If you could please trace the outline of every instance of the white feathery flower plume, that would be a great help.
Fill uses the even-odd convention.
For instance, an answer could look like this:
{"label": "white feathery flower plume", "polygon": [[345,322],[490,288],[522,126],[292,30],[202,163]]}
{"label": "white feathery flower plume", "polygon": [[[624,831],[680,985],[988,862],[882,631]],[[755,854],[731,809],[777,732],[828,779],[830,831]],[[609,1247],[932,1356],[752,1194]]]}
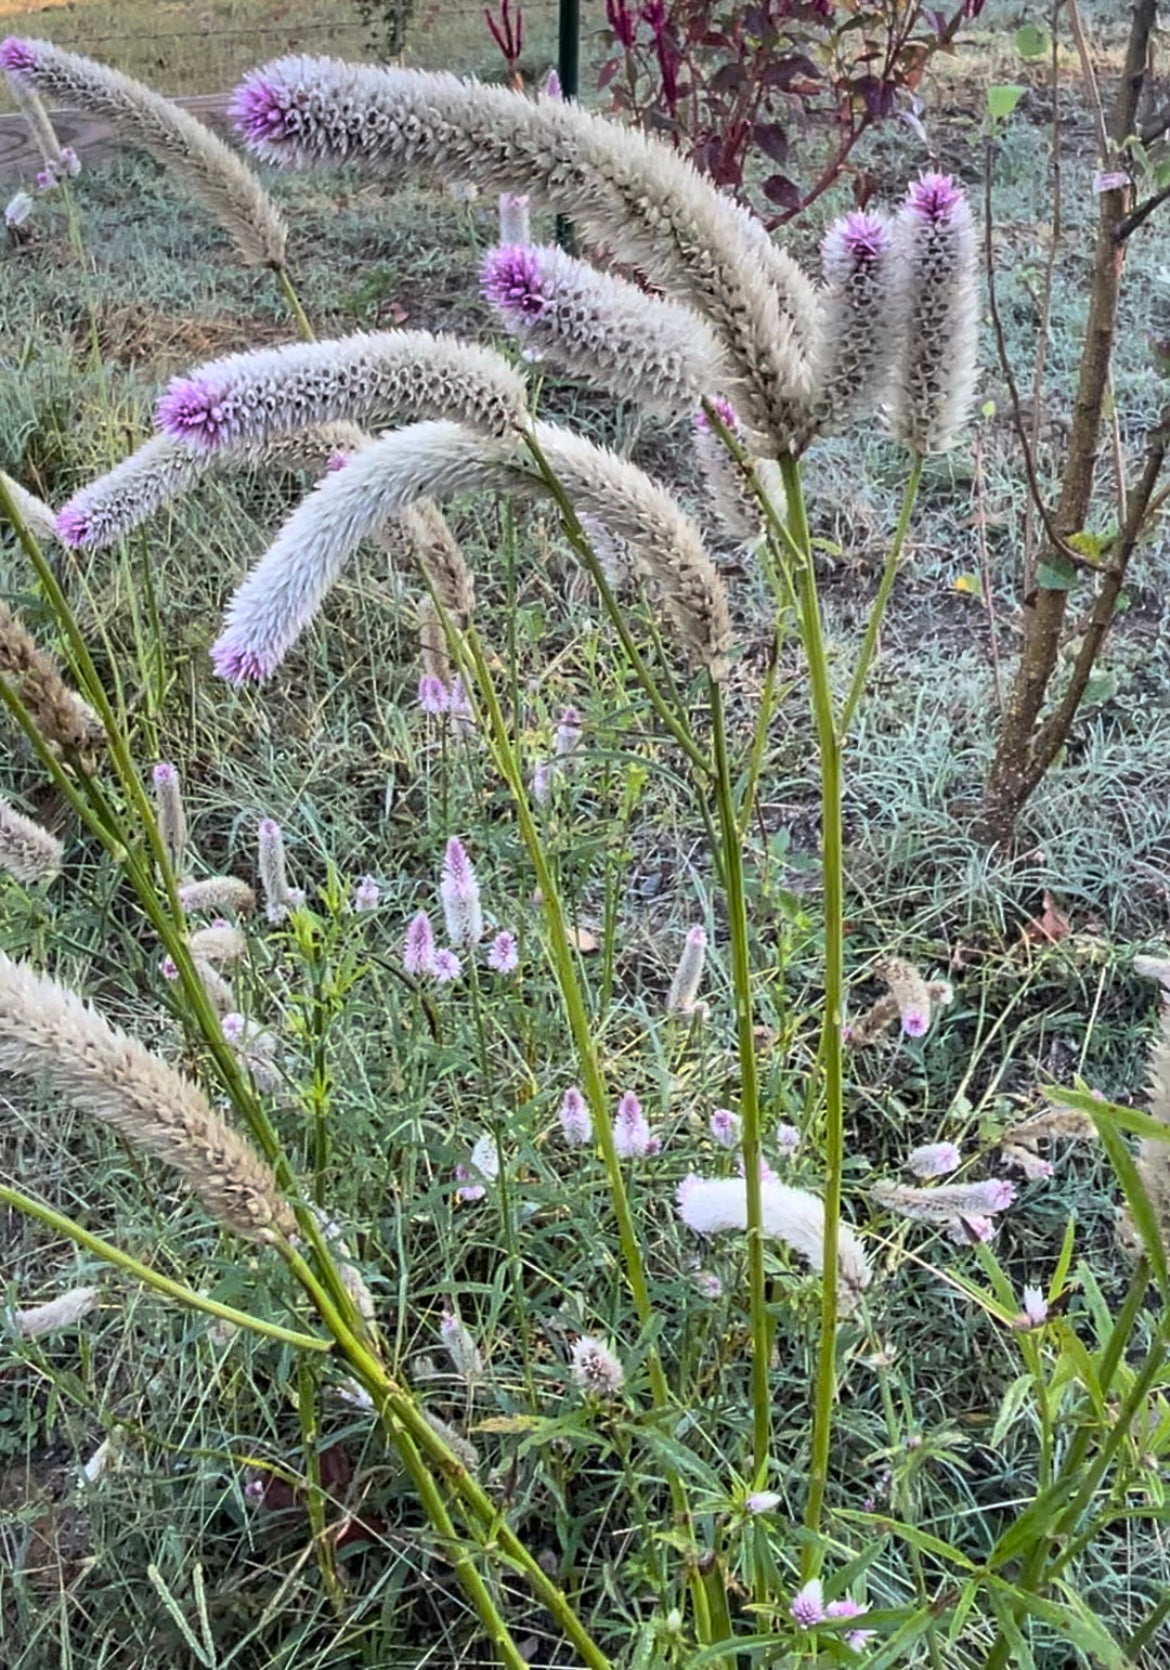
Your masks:
{"label": "white feathery flower plume", "polygon": [[931,172],[912,184],[895,224],[895,253],[901,267],[904,346],[895,363],[892,420],[894,434],[916,452],[933,454],[952,446],[968,414],[976,383],[978,338],[977,245],[970,207],[964,192],[950,177]]}
{"label": "white feathery flower plume", "polygon": [[[231,599],[223,633],[211,651],[219,674],[236,682],[269,677],[316,614],[326,594],[361,541],[415,500],[488,486],[536,494],[546,491],[531,457],[516,439],[492,439],[453,422],[429,421],[398,430],[360,452],[342,469],[325,476],[286,522],[271,547]],[[679,636],[694,659],[720,677],[732,635],[726,589],[695,528],[664,490],[630,462],[555,425],[537,423],[532,433],[572,502],[591,514],[603,514],[616,533],[628,541],[641,569],[662,594]]]}
{"label": "white feathery flower plume", "polygon": [[20,516],[38,541],[43,542],[56,539],[57,533],[53,511],[45,502],[25,488],[18,482],[0,470],[0,478],[12,499]]}
{"label": "white feathery flower plume", "polygon": [[417,330],[354,334],[338,340],[298,343],[224,356],[172,381],[157,403],[156,422],[163,433],[196,451],[214,451],[225,445],[260,442],[275,434],[338,421],[375,425],[449,415],[498,437],[525,420],[526,392],[523,377],[493,350],[449,336]]}
{"label": "white feathery flower plume", "polygon": [[586,241],[608,245],[619,259],[642,266],[654,280],[676,290],[708,320],[728,350],[737,401],[757,425],[786,445],[794,401],[810,392],[809,360],[819,329],[819,306],[814,287],[795,262],[773,244],[763,226],[661,141],[593,114],[574,101],[531,100],[521,94],[441,74],[297,56],[275,60],[249,74],[233,96],[231,112],[249,147],[266,161],[284,165],[357,160],[388,166],[396,178],[410,171],[429,171],[497,192],[527,192],[543,208],[572,216]]}
{"label": "white feathery flower plume", "polygon": [[601,272],[557,247],[530,247],[506,243],[487,253],[481,271],[482,290],[507,328],[541,360],[669,419],[686,414],[701,398],[715,394],[725,378],[720,345],[704,320],[689,307],[648,295],[624,279]]}
{"label": "white feathery flower plume", "polygon": [[204,479],[257,469],[309,470],[319,475],[332,459],[367,444],[370,437],[355,425],[335,422],[219,449],[216,453],[196,452],[188,445],[165,435],[153,437],[111,470],[82,488],[62,507],[55,520],[49,512],[49,531],[71,548],[101,549],[114,543],[156,511],[196,486]]}
{"label": "white feathery flower plume", "polygon": [[24,1338],[36,1338],[71,1327],[91,1313],[96,1306],[98,1294],[94,1287],[80,1287],[71,1289],[40,1305],[23,1309],[17,1309],[12,1312],[12,1324],[17,1335]]}
{"label": "white feathery flower plume", "polygon": [[6,872],[26,885],[53,880],[59,873],[63,862],[64,850],[62,843],[40,824],[16,811],[7,800],[0,796],[0,872]]}
{"label": "white feathery flower plume", "polygon": [[146,150],[200,199],[230,235],[244,257],[255,264],[281,268],[284,263],[287,229],[278,210],[243,160],[203,124],[169,100],[122,73],[42,40],[9,37],[0,43],[0,66],[13,86],[28,87],[111,122],[120,140]]}
{"label": "white feathery flower plume", "polygon": [[484,930],[479,885],[471,862],[461,841],[453,836],[447,843],[442,869],[440,892],[448,938],[453,946],[473,946],[483,938]]}
{"label": "white feathery flower plume", "polygon": [[[824,1271],[825,1212],[821,1198],[768,1178],[761,1180],[762,1226],[764,1235],[782,1241],[806,1259],[815,1272]],[[747,1192],[745,1179],[702,1179],[692,1176],[684,1180],[677,1191],[679,1217],[698,1234],[706,1235],[747,1227]],[[855,1309],[872,1277],[863,1246],[849,1225],[843,1221],[838,1226],[838,1310],[844,1315]]]}

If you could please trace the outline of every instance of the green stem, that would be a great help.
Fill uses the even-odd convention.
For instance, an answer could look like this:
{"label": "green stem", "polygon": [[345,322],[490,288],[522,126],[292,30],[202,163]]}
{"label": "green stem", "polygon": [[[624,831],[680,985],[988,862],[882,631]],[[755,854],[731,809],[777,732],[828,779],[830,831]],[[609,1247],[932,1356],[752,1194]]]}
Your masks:
{"label": "green stem", "polygon": [[316,340],[312,326],[304,310],[287,268],[279,264],[273,268],[278,288],[290,310],[299,333],[304,341],[309,342]]}
{"label": "green stem", "polygon": [[881,626],[897,574],[922,473],[923,454],[914,452],[904,490],[899,518],[883,570],[877,594],[870,611],[860,653],[838,723],[839,735],[846,736],[864,690],[866,680],[875,655]]}
{"label": "green stem", "polygon": [[750,1321],[752,1341],[753,1489],[761,1489],[766,1481],[771,1444],[770,1341],[762,1218],[761,1151],[759,1083],[754,1034],[753,989],[744,880],[743,854],[731,782],[722,691],[717,679],[710,679],[709,692],[716,770],[715,790],[723,845],[723,877],[726,890],[740,1074],[741,1140],[746,1183]]}
{"label": "green stem", "polygon": [[802,637],[809,669],[812,709],[820,756],[825,995],[820,1061],[824,1084],[825,1132],[824,1242],[819,1356],[815,1385],[809,1489],[803,1524],[810,1534],[803,1551],[802,1568],[804,1581],[818,1575],[823,1557],[819,1533],[827,1487],[836,1386],[835,1381],[839,1233],[844,1155],[843,1067],[841,1034],[844,1009],[844,902],[841,755],[840,738],[834,716],[827,654],[798,463],[788,456],[780,461],[788,511],[788,541],[800,558],[796,577]]}
{"label": "green stem", "polygon": [[334,1340],[299,1332],[264,1320],[211,1299],[152,1269],[118,1247],[94,1235],[73,1220],[19,1190],[0,1184],[0,1203],[35,1219],[56,1233],[66,1236],[91,1254],[124,1271],[144,1285],[185,1306],[294,1348],[321,1353],[334,1349]]}

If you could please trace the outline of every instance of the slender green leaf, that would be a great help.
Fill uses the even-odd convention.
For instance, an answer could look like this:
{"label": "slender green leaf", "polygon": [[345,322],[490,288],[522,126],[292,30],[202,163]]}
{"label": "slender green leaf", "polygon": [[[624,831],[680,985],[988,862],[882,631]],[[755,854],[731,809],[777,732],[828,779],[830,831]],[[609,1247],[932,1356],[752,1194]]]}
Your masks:
{"label": "slender green leaf", "polygon": [[1156,1215],[1128,1147],[1108,1117],[1094,1117],[1100,1138],[1115,1172],[1135,1227],[1147,1255],[1164,1303],[1170,1303],[1170,1275],[1167,1268],[1166,1250],[1161,1237]]}
{"label": "slender green leaf", "polygon": [[997,1449],[1021,1412],[1033,1391],[1033,1377],[1029,1372],[1017,1377],[1008,1388],[1003,1399],[988,1442],[993,1449]]}

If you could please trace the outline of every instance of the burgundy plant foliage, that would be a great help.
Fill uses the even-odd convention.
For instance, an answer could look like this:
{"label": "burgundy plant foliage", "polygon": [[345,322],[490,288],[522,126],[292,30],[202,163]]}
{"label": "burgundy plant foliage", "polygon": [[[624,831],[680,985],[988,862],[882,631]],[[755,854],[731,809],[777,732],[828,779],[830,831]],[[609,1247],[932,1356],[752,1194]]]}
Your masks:
{"label": "burgundy plant foliage", "polygon": [[853,172],[855,195],[863,206],[872,186],[849,160],[858,141],[868,128],[894,116],[917,126],[915,91],[934,52],[951,50],[960,27],[980,14],[985,0],[953,0],[948,11],[910,0],[634,0],[606,0],[605,56],[597,84],[610,90],[614,108],[667,138],[717,183],[748,199],[760,198],[769,226],[792,219],[848,171]]}

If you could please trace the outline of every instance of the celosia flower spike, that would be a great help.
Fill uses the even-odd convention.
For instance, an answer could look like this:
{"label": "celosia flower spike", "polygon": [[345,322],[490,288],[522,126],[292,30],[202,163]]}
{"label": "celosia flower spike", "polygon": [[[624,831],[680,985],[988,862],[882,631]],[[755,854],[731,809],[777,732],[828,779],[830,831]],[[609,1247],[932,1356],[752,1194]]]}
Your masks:
{"label": "celosia flower spike", "polygon": [[483,1373],[483,1360],[474,1336],[462,1321],[450,1311],[444,1311],[440,1321],[440,1335],[457,1376],[469,1384],[479,1380]]}
{"label": "celosia flower spike", "polygon": [[559,1111],[559,1120],[564,1139],[569,1146],[581,1146],[590,1142],[593,1136],[592,1121],[588,1105],[578,1087],[571,1087],[565,1091]]}
{"label": "celosia flower spike", "polygon": [[809,1580],[794,1596],[790,1606],[790,1615],[800,1628],[808,1629],[823,1621],[827,1615],[824,1605],[821,1580],[813,1578]]}
{"label": "celosia flower spike", "polygon": [[290,913],[304,903],[304,891],[290,887],[287,877],[285,852],[282,829],[274,819],[266,818],[260,821],[258,828],[258,867],[268,921],[275,925],[283,922]]}
{"label": "celosia flower spike", "polygon": [[978,339],[977,246],[970,208],[963,190],[948,176],[930,172],[912,185],[895,224],[895,251],[901,270],[904,347],[895,364],[892,419],[894,434],[918,453],[942,452],[953,444],[968,415],[976,383]]}
{"label": "celosia flower spike", "polygon": [[[413,500],[486,486],[531,492],[545,492],[531,457],[510,441],[495,441],[453,422],[425,422],[395,432],[357,454],[345,470],[324,477],[285,524],[273,545],[232,597],[223,634],[211,650],[217,673],[238,683],[269,676],[316,613],[349,556],[366,537]],[[617,534],[628,540],[641,569],[661,593],[678,635],[694,659],[717,677],[724,674],[732,629],[726,589],[695,528],[664,490],[629,461],[557,426],[537,422],[533,432],[548,462],[576,506],[603,515]]]}
{"label": "celosia flower spike", "polygon": [[428,977],[433,975],[436,951],[432,925],[427,913],[419,911],[412,920],[407,931],[403,952],[403,968],[407,975]]}
{"label": "celosia flower spike", "polygon": [[286,165],[359,159],[386,163],[398,177],[411,169],[431,171],[496,192],[526,192],[544,208],[572,216],[585,242],[609,245],[618,259],[642,266],[652,279],[678,289],[723,340],[754,421],[781,439],[791,417],[791,399],[809,390],[808,357],[820,326],[816,292],[797,264],[772,242],[764,227],[661,141],[588,112],[575,101],[540,100],[447,75],[290,56],[251,72],[232,98],[231,113],[249,145],[264,160]]}
{"label": "celosia flower spike", "polygon": [[911,1152],[905,1163],[908,1170],[918,1178],[929,1179],[947,1175],[957,1170],[961,1162],[960,1149],[952,1142],[940,1142],[920,1146]]}
{"label": "celosia flower spike", "polygon": [[[769,1177],[761,1180],[762,1224],[764,1235],[783,1241],[806,1259],[814,1271],[820,1273],[824,1266],[825,1216],[823,1202],[815,1195],[782,1184]],[[676,1197],[680,1218],[697,1233],[706,1235],[747,1227],[747,1193],[744,1179],[701,1179],[691,1175],[680,1184]],[[838,1310],[843,1315],[853,1311],[871,1280],[870,1270],[863,1247],[849,1225],[843,1221],[838,1225]]]}
{"label": "celosia flower spike", "polygon": [[440,890],[448,936],[453,945],[475,945],[483,937],[484,925],[478,880],[462,842],[455,836],[448,841],[444,857]]}
{"label": "celosia flower spike", "polygon": [[181,883],[178,891],[180,905],[187,914],[209,911],[219,914],[226,911],[241,915],[249,914],[255,906],[255,896],[251,887],[241,879],[231,876],[219,876]]}
{"label": "celosia flower spike", "polygon": [[175,875],[181,877],[184,871],[188,838],[188,828],[179,774],[174,765],[168,762],[160,762],[153,767],[152,778],[155,795],[156,820],[160,837]]}
{"label": "celosia flower spike", "polygon": [[519,952],[515,936],[510,931],[502,930],[494,936],[487,957],[488,967],[494,972],[504,975],[513,974],[519,965]]}
{"label": "celosia flower spike", "polygon": [[134,1040],[111,1025],[77,995],[0,954],[0,1071],[42,1077],[60,1097],[102,1120],[132,1144],[175,1168],[209,1211],[236,1234],[265,1242],[295,1232],[295,1221],[267,1165],[246,1140],[223,1122],[196,1085]]}
{"label": "celosia flower spike", "polygon": [[79,1287],[66,1291],[51,1301],[25,1309],[17,1309],[12,1312],[12,1325],[17,1335],[23,1338],[36,1338],[74,1326],[93,1311],[97,1302],[97,1289],[90,1287]]}
{"label": "celosia flower spike", "polygon": [[891,958],[884,961],[876,971],[888,986],[891,999],[896,1003],[903,1031],[908,1037],[921,1038],[929,1029],[932,1011],[930,989],[928,984],[916,968],[906,960]]}
{"label": "celosia flower spike", "polygon": [[648,295],[624,279],[600,271],[556,247],[526,247],[507,243],[487,253],[482,268],[482,290],[508,329],[543,361],[667,418],[684,415],[702,396],[713,393],[725,379],[719,343],[701,318],[686,306]]}
{"label": "celosia flower spike", "polygon": [[26,885],[53,880],[59,873],[63,862],[64,850],[62,843],[40,824],[16,811],[7,800],[0,796],[0,869]]}
{"label": "celosia flower spike", "polygon": [[295,344],[226,356],[172,381],[156,405],[156,422],[161,432],[195,451],[214,451],[224,446],[258,443],[272,435],[341,420],[374,425],[444,416],[456,417],[493,435],[503,435],[526,418],[524,381],[501,356],[486,348],[422,330],[355,334],[339,340]]}
{"label": "celosia flower spike", "polygon": [[198,453],[168,436],[155,436],[108,472],[78,491],[58,513],[52,532],[69,548],[102,549],[116,542],[160,508],[198,485],[204,478],[260,469],[310,470],[319,475],[333,449],[342,443],[354,450],[369,439],[355,425],[338,423],[312,426],[292,434],[274,434],[261,441],[221,448],[217,453]]}
{"label": "celosia flower spike", "polygon": [[27,85],[67,106],[106,119],[123,142],[143,148],[192,191],[227,231],[247,261],[276,268],[283,267],[287,229],[278,210],[245,163],[207,127],[171,101],[120,72],[44,41],[10,37],[0,44],[0,64],[13,82]]}
{"label": "celosia flower spike", "polygon": [[896,356],[904,347],[904,315],[899,303],[899,268],[890,225],[883,216],[856,211],[841,218],[830,227],[823,244],[823,261],[827,285],[823,295],[824,317],[815,385],[806,434],[802,439],[844,428],[853,418],[875,408],[884,395]]}
{"label": "celosia flower spike", "polygon": [[875,1203],[902,1216],[936,1224],[948,1224],[957,1219],[986,1218],[1007,1210],[1015,1201],[1015,1189],[1010,1182],[999,1178],[968,1184],[939,1185],[932,1188],[919,1188],[882,1181],[874,1184],[869,1193]]}
{"label": "celosia flower spike", "polygon": [[615,1151],[620,1159],[641,1158],[655,1151],[655,1141],[638,1099],[631,1091],[622,1096],[614,1121],[612,1134]]}
{"label": "celosia flower spike", "polygon": [[680,1017],[692,1016],[705,965],[707,945],[706,932],[697,924],[689,930],[671,983],[666,1002],[666,1010],[669,1015]]}

